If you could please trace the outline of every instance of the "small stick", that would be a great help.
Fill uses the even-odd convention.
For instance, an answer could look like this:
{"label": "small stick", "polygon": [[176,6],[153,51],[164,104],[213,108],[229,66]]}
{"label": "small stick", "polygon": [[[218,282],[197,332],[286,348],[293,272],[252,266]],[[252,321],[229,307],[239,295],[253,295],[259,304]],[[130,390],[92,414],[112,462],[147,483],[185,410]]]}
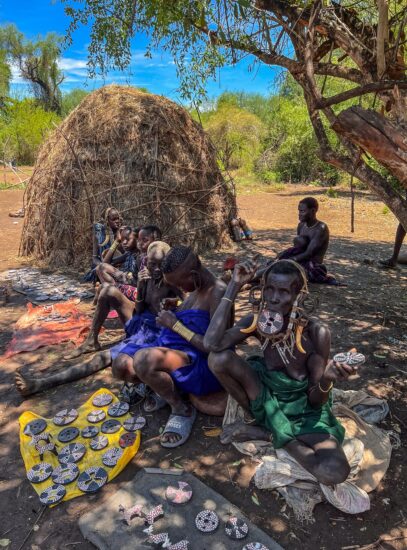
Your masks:
{"label": "small stick", "polygon": [[351,550],[360,548],[360,545],[349,545],[351,546],[347,546],[341,547],[341,550]]}
{"label": "small stick", "polygon": [[148,468],[144,468],[145,473],[155,474],[176,475],[181,475],[185,472],[184,471],[183,469],[174,468],[168,469],[156,468],[152,468],[146,467]]}
{"label": "small stick", "polygon": [[44,506],[41,511],[39,515],[24,539],[18,550],[21,550],[32,533],[36,524],[39,522],[42,517],[44,513],[47,508],[48,507]]}

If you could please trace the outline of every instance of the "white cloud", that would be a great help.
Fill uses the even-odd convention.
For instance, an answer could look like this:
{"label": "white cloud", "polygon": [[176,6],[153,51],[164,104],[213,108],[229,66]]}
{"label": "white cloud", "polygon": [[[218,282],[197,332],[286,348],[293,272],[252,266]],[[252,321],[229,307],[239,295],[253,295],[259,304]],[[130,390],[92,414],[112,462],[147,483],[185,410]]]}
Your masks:
{"label": "white cloud", "polygon": [[64,71],[71,72],[75,70],[82,69],[87,69],[87,64],[86,60],[77,59],[71,58],[62,58],[59,62],[58,64],[60,69]]}

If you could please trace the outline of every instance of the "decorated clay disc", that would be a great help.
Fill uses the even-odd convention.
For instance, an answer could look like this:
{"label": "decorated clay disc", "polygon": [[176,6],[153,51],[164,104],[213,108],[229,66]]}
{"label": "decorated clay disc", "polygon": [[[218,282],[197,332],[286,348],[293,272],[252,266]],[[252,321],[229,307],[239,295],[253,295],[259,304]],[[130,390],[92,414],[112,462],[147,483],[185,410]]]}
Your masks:
{"label": "decorated clay disc", "polygon": [[192,489],[190,485],[185,482],[181,481],[175,486],[168,486],[165,493],[165,496],[168,502],[179,505],[188,503],[192,496]]}
{"label": "decorated clay disc", "polygon": [[86,448],[83,444],[79,443],[71,443],[61,449],[58,455],[58,459],[61,464],[74,463],[78,462],[82,459],[86,452]]}
{"label": "decorated clay disc", "polygon": [[69,424],[75,420],[77,418],[78,414],[77,410],[75,409],[67,410],[69,409],[63,409],[56,414],[53,419],[54,424],[59,425],[65,425]]}
{"label": "decorated clay disc", "polygon": [[125,430],[129,432],[133,432],[141,429],[145,426],[146,422],[145,418],[141,416],[137,417],[134,417],[128,418],[123,422],[123,426]]}
{"label": "decorated clay disc", "polygon": [[108,477],[106,470],[100,467],[90,467],[80,474],[77,483],[79,489],[84,492],[95,492],[99,490],[107,481]]}
{"label": "decorated clay disc", "polygon": [[204,533],[210,533],[216,530],[219,524],[219,518],[215,511],[208,510],[203,510],[198,513],[195,519],[195,524],[198,530]]}
{"label": "decorated clay disc", "polygon": [[67,443],[75,439],[79,434],[79,429],[75,427],[67,427],[60,431],[58,435],[58,440],[63,443]]}
{"label": "decorated clay disc", "polygon": [[81,432],[81,436],[85,438],[92,438],[96,436],[99,432],[99,427],[95,426],[97,425],[93,425],[91,426],[86,426]]}
{"label": "decorated clay disc", "polygon": [[230,517],[230,519],[226,522],[225,529],[226,534],[233,540],[238,540],[242,539],[246,537],[248,533],[248,527],[247,523],[240,519],[236,517]]}
{"label": "decorated clay disc", "polygon": [[62,465],[56,467],[52,474],[52,479],[54,483],[64,485],[68,484],[75,480],[79,474],[79,470],[78,466],[74,463],[70,463]]}
{"label": "decorated clay disc", "polygon": [[103,435],[99,435],[92,439],[91,438],[90,445],[91,449],[96,451],[97,450],[101,450],[105,448],[108,444],[108,439],[107,437]]}
{"label": "decorated clay disc", "polygon": [[107,411],[110,416],[114,417],[118,417],[122,416],[128,412],[129,408],[129,404],[126,402],[116,402],[109,406],[108,411]]}
{"label": "decorated clay disc", "polygon": [[115,447],[114,447],[105,452],[102,457],[102,461],[105,466],[114,467],[123,454],[123,450],[121,448]]}
{"label": "decorated clay disc", "polygon": [[101,409],[97,409],[99,410],[94,410],[90,413],[87,416],[87,420],[92,423],[97,423],[104,420],[106,416],[106,412]]}
{"label": "decorated clay disc", "polygon": [[269,550],[266,546],[261,543],[257,542],[253,542],[245,545],[242,550]]}
{"label": "decorated clay disc", "polygon": [[31,468],[27,473],[27,477],[31,483],[40,483],[44,481],[50,477],[53,471],[51,464],[44,462],[40,462]]}
{"label": "decorated clay disc", "polygon": [[135,433],[125,433],[121,435],[119,442],[120,447],[124,448],[129,447],[133,445],[137,438],[137,434]]}
{"label": "decorated clay disc", "polygon": [[347,353],[340,353],[336,354],[333,358],[334,361],[340,363],[346,363],[351,366],[357,366],[362,365],[365,361],[365,357],[363,354],[359,353],[349,352],[345,352]]}
{"label": "decorated clay disc", "polygon": [[282,329],[284,321],[282,316],[280,313],[274,312],[265,309],[260,312],[257,322],[257,324],[262,333],[267,335],[271,335],[279,333]]}
{"label": "decorated clay disc", "polygon": [[45,420],[41,419],[37,419],[30,422],[25,426],[24,430],[24,434],[29,436],[33,435],[37,435],[44,431],[47,426],[47,424]]}
{"label": "decorated clay disc", "polygon": [[121,428],[121,424],[119,420],[110,419],[102,423],[101,427],[101,432],[104,433],[111,434],[115,433]]}
{"label": "decorated clay disc", "polygon": [[113,396],[109,393],[100,393],[93,398],[92,403],[93,405],[97,407],[101,407],[109,405],[112,401],[113,400]]}
{"label": "decorated clay disc", "polygon": [[64,486],[55,484],[48,487],[40,494],[39,498],[41,503],[45,505],[49,505],[54,504],[62,500],[66,494],[66,490]]}

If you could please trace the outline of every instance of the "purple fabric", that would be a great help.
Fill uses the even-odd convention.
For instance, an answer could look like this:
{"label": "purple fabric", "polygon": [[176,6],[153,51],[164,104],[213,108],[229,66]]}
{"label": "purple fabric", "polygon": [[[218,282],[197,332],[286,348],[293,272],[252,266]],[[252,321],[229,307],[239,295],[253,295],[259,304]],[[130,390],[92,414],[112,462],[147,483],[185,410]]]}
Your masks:
{"label": "purple fabric", "polygon": [[[170,329],[163,328],[154,342],[149,344],[138,344],[130,338],[128,343],[120,351],[131,356],[141,349],[153,347],[162,347],[183,352],[187,354],[189,359],[189,364],[171,373],[171,376],[178,388],[182,391],[196,395],[205,395],[219,391],[223,388],[209,369],[207,361],[208,354],[200,351],[175,332]],[[210,318],[209,312],[196,309],[192,309],[175,312],[177,319],[181,321],[186,327],[194,332],[203,336],[209,326]]]}
{"label": "purple fabric", "polygon": [[[333,285],[336,286],[340,286],[341,283],[338,282],[334,276],[328,274],[327,268],[324,264],[320,264],[314,261],[310,260],[305,260],[297,262],[305,269],[307,275],[308,281],[312,283]],[[303,252],[303,249],[299,247],[291,247],[279,254],[278,259],[290,259]]]}

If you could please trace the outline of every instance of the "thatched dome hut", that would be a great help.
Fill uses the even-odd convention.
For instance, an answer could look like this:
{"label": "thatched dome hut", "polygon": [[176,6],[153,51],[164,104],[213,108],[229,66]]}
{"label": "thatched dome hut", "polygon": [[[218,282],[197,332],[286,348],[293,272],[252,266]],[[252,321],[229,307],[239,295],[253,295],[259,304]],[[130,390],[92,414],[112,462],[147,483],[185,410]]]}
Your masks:
{"label": "thatched dome hut", "polygon": [[160,226],[168,243],[188,243],[200,252],[218,247],[228,241],[228,221],[236,212],[235,196],[230,182],[225,181],[217,165],[215,151],[199,124],[195,123],[186,110],[166,98],[142,92],[130,87],[106,86],[90,94],[52,133],[42,147],[27,189],[25,201],[26,213],[20,250],[23,255],[30,255],[53,266],[86,266],[90,263],[92,244],[92,223],[100,219],[105,207],[114,206],[120,210],[126,223],[136,226],[150,222]]}

